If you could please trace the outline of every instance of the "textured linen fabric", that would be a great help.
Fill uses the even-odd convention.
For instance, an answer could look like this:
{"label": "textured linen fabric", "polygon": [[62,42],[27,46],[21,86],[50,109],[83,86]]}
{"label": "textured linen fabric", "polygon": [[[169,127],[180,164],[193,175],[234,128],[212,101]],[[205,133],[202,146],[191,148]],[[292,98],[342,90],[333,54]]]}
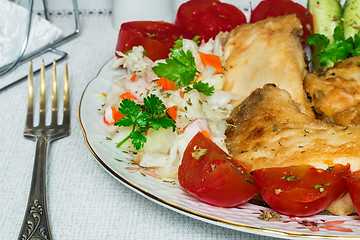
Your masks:
{"label": "textured linen fabric", "polygon": [[[69,67],[71,110],[71,136],[51,143],[49,149],[47,168],[48,207],[53,239],[58,240],[74,240],[157,239],[243,239],[262,240],[271,238],[236,231],[212,225],[177,213],[161,206],[128,189],[106,172],[95,160],[85,144],[78,119],[78,107],[81,95],[86,85],[97,73],[103,65],[113,56],[118,32],[111,26],[109,9],[87,9],[80,1],[79,6],[81,10],[81,33],[79,37],[61,46],[60,49],[69,53],[68,61]],[[35,152],[35,143],[24,138],[23,133],[25,121],[27,101],[27,82],[23,81],[0,92],[0,165],[0,239],[4,240],[17,239],[24,215],[29,191]],[[71,15],[66,14],[53,17],[64,27],[72,22]],[[58,63],[58,79],[62,76],[63,63]],[[52,77],[49,69],[46,73],[48,78]]]}

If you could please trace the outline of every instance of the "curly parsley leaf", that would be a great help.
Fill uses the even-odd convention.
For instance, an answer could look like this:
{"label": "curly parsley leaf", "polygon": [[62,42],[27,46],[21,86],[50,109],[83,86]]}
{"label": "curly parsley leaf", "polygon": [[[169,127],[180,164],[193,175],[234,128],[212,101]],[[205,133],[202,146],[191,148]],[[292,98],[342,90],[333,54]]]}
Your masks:
{"label": "curly parsley leaf", "polygon": [[173,129],[174,132],[176,127],[175,122],[176,121],[167,115],[162,115],[160,116],[155,116],[149,120],[149,124],[151,125],[154,130],[159,130],[157,129],[162,128],[166,129],[170,127],[174,128]]}
{"label": "curly parsley leaf", "polygon": [[141,132],[137,131],[132,131],[134,132],[131,132],[129,136],[130,136],[130,139],[132,139],[132,143],[133,145],[137,150],[143,147],[147,140],[147,139]]}
{"label": "curly parsley leaf", "polygon": [[160,77],[164,77],[169,80],[175,81],[177,86],[186,86],[190,84],[194,79],[195,74],[199,72],[196,67],[195,60],[191,51],[189,50],[185,53],[184,49],[171,49],[172,57],[165,60],[166,63],[159,63],[151,69]]}
{"label": "curly parsley leaf", "polygon": [[153,95],[151,95],[144,99],[144,107],[148,110],[151,115],[149,119],[149,124],[154,130],[158,130],[159,128],[163,128],[165,129],[169,127],[172,127],[174,132],[175,130],[176,125],[175,124],[175,120],[170,117],[166,114],[166,107],[163,103],[157,96],[152,94]]}
{"label": "curly parsley leaf", "polygon": [[119,111],[125,116],[118,120],[115,124],[119,126],[123,126],[127,127],[133,125],[142,129],[147,127],[147,123],[148,122],[146,122],[149,117],[149,113],[142,110],[141,106],[137,104],[132,100],[128,99],[124,99],[120,104],[120,106]]}
{"label": "curly parsley leaf", "polygon": [[352,56],[359,56],[360,54],[360,39],[359,35],[355,35],[354,38],[354,48],[352,52]]}
{"label": "curly parsley leaf", "polygon": [[344,41],[340,40],[337,40],[330,44],[325,47],[325,49],[318,54],[319,61],[322,66],[326,66],[328,64],[337,62],[345,59],[350,56],[353,51],[353,47],[352,40],[351,38],[348,39]]}
{"label": "curly parsley leaf", "polygon": [[174,132],[176,127],[174,120],[166,114],[166,108],[162,101],[155,95],[151,94],[151,95],[144,99],[144,105],[136,104],[133,100],[127,99],[122,100],[119,110],[124,116],[115,123],[116,126],[133,127],[131,133],[119,143],[116,147],[119,147],[123,144],[129,139],[131,139],[134,146],[137,150],[143,147],[147,140],[146,136],[143,133],[147,131],[150,127],[156,130],[163,128],[165,129],[172,126]]}
{"label": "curly parsley leaf", "polygon": [[319,50],[320,49],[323,50],[330,42],[328,38],[324,35],[320,34],[314,34],[310,36],[306,39],[306,42],[307,44],[317,46]]}
{"label": "curly parsley leaf", "polygon": [[333,35],[334,41],[341,41],[345,40],[344,34],[344,30],[342,25],[338,25],[340,26],[335,27]]}
{"label": "curly parsley leaf", "polygon": [[182,38],[179,39],[174,42],[174,44],[173,48],[177,49],[181,49],[179,48],[183,47],[183,43]]}
{"label": "curly parsley leaf", "polygon": [[317,60],[322,66],[326,66],[337,62],[346,59],[347,57],[356,56],[360,55],[360,38],[356,34],[354,38],[351,37],[347,39],[344,38],[344,34],[342,26],[337,26],[334,30],[333,36],[334,40],[332,43],[325,35],[319,34],[315,34],[311,36],[306,39],[306,43],[310,45],[316,46],[318,50],[318,54],[317,54],[310,60],[312,61]]}
{"label": "curly parsley leaf", "polygon": [[187,86],[184,91],[186,93],[194,89],[201,93],[202,93],[207,96],[211,96],[214,92],[215,89],[214,86],[210,86],[208,85],[210,84],[199,81],[197,82],[195,82],[191,88],[191,86]]}
{"label": "curly parsley leaf", "polygon": [[144,99],[144,106],[150,113],[150,114],[154,115],[158,115],[164,112],[166,109],[165,105],[163,103],[160,98],[153,94],[151,94],[151,95]]}
{"label": "curly parsley leaf", "polygon": [[199,41],[200,37],[201,36],[197,35],[191,40],[194,41],[197,45],[200,44],[200,39]]}

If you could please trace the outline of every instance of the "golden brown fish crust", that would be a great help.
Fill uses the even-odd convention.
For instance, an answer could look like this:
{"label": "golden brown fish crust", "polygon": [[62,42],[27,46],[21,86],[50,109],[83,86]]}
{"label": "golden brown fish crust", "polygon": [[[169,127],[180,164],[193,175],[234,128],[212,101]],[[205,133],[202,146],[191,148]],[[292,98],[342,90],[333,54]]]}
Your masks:
{"label": "golden brown fish crust", "polygon": [[360,64],[359,66],[360,57],[351,57],[337,64],[332,68],[321,74],[310,73],[306,76],[304,85],[306,92],[308,92],[312,99],[316,113],[324,120],[333,123],[344,126],[353,125],[360,125]]}
{"label": "golden brown fish crust", "polygon": [[235,159],[245,162],[252,165],[252,170],[263,168],[276,167],[284,167],[292,165],[296,165],[309,164],[315,167],[324,169],[337,163],[342,164],[350,164],[353,171],[360,169],[360,127],[344,127],[332,125],[310,117],[300,112],[297,105],[291,98],[289,93],[271,84],[267,84],[261,89],[256,90],[238,106],[234,109],[227,121],[229,126],[226,131],[226,144],[229,151]]}
{"label": "golden brown fish crust", "polygon": [[299,19],[294,15],[289,15],[273,18],[271,18],[251,24],[244,24],[239,26],[232,31],[224,49],[224,57],[226,60],[224,73],[226,81],[223,89],[238,95],[239,99],[232,104],[237,105],[243,100],[254,90],[261,87],[267,83],[273,83],[283,89],[288,91],[303,113],[313,117],[314,115],[306,96],[303,85],[303,79],[307,73],[303,50],[299,37],[302,31],[302,27]]}

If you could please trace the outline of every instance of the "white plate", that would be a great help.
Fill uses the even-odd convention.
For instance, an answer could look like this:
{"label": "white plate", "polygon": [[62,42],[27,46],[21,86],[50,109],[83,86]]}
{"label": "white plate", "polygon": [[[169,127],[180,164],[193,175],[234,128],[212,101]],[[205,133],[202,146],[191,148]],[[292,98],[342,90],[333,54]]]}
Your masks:
{"label": "white plate", "polygon": [[99,73],[87,86],[84,91],[80,102],[79,111],[79,116],[80,124],[84,134],[85,141],[91,152],[102,167],[123,184],[133,190],[158,204],[180,213],[205,222],[224,227],[241,231],[262,235],[284,238],[300,239],[305,238],[326,238],[359,239],[360,233],[359,220],[359,216],[336,216],[318,215],[304,219],[305,218],[290,218],[284,215],[281,221],[266,221],[258,219],[263,210],[273,211],[270,209],[248,203],[232,208],[222,208],[209,205],[201,202],[196,199],[183,190],[176,181],[167,181],[155,178],[149,175],[149,173],[132,163],[131,156],[120,152],[112,145],[106,139],[105,129],[107,125],[103,121],[103,115],[98,110],[103,103],[95,93],[108,92],[112,84],[112,79],[115,74],[122,74],[122,70],[111,68],[113,59],[103,66]]}

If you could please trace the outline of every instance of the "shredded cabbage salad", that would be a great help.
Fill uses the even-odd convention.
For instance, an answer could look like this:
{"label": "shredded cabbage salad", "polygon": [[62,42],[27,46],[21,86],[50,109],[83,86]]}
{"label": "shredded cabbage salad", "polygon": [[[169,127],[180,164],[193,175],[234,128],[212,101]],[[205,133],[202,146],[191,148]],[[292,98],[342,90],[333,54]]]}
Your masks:
{"label": "shredded cabbage salad", "polygon": [[[222,90],[225,79],[223,73],[216,73],[215,68],[210,65],[205,66],[200,57],[199,52],[218,56],[223,64],[223,47],[227,33],[219,33],[215,39],[211,39],[198,45],[194,40],[182,39],[182,49],[186,52],[190,50],[195,60],[196,67],[199,73],[195,75],[194,80],[186,91],[184,86],[174,90],[164,90],[157,82],[159,76],[151,69],[159,63],[165,63],[164,59],[154,62],[147,57],[142,46],[135,47],[127,53],[117,52],[120,57],[114,60],[113,67],[117,68],[121,67],[125,69],[126,74],[114,77],[114,82],[110,90],[106,95],[106,102],[101,109],[104,114],[104,120],[108,125],[106,129],[110,143],[115,144],[114,151],[131,151],[137,153],[134,162],[143,167],[154,169],[157,175],[162,178],[176,178],[178,169],[184,152],[191,139],[200,131],[205,133],[220,147],[227,152],[225,141],[226,119],[230,114],[233,107],[229,102],[237,97],[231,93]],[[156,130],[149,128],[144,134],[147,140],[141,149],[136,149],[129,139],[120,146],[115,147],[132,132],[132,127],[114,126],[113,111],[115,106],[116,110],[124,99],[120,96],[131,93],[134,103],[142,104],[145,98],[151,95],[155,95],[162,101],[166,108],[176,107],[176,127],[174,132],[172,128],[160,128]],[[200,81],[214,88],[213,94],[208,95],[191,88],[193,84]]]}

